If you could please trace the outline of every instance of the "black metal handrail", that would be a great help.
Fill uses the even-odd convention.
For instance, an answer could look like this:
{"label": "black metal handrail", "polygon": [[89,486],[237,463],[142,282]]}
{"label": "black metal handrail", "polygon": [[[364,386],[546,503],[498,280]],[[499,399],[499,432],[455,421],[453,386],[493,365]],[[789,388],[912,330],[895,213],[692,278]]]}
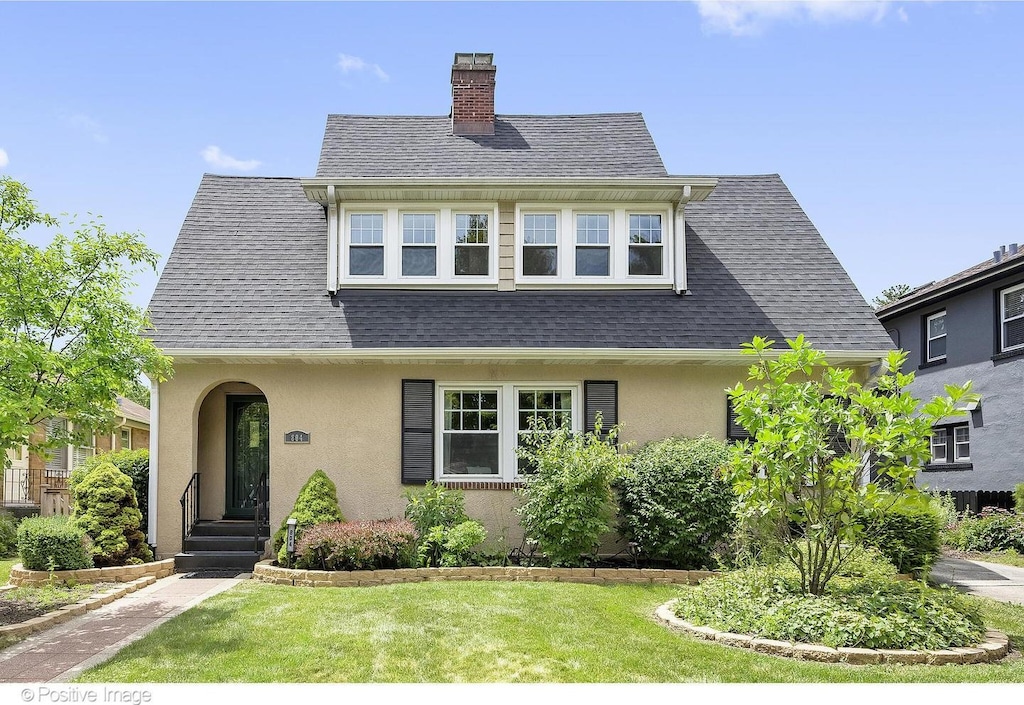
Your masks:
{"label": "black metal handrail", "polygon": [[192,531],[199,519],[200,503],[200,475],[197,471],[192,476],[182,495],[180,500],[182,515],[181,530],[182,550],[184,551],[185,540],[190,536]]}
{"label": "black metal handrail", "polygon": [[266,471],[260,475],[254,490],[254,552],[261,553],[260,547],[262,530],[265,527],[269,529],[270,523],[269,491],[268,476]]}

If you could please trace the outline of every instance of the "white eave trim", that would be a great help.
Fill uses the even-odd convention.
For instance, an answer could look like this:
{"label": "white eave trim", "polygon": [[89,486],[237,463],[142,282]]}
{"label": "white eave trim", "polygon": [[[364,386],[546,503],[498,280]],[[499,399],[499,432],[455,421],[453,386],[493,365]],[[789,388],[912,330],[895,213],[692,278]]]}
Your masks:
{"label": "white eave trim", "polygon": [[[737,349],[682,349],[597,348],[439,348],[410,347],[404,348],[312,349],[166,349],[162,352],[180,361],[227,360],[241,359],[274,361],[286,359],[297,361],[410,361],[458,361],[463,360],[486,361],[491,360],[562,361],[607,360],[666,362],[713,362],[723,364],[750,364],[755,358]],[[884,359],[888,354],[889,350],[824,350],[825,355],[832,364],[843,363],[868,364]],[[771,356],[776,356],[784,350],[778,349]]]}

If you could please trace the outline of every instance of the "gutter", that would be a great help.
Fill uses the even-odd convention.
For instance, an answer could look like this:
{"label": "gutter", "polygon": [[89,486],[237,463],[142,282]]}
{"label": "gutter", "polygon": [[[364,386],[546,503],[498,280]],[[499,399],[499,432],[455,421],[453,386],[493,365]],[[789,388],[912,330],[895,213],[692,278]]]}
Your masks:
{"label": "gutter", "polygon": [[1024,271],[1024,259],[1016,258],[1003,267],[994,267],[966,279],[952,282],[933,291],[922,297],[902,299],[883,310],[876,312],[879,322],[884,322],[952,295],[978,288],[995,280],[1012,275],[1020,271]]}

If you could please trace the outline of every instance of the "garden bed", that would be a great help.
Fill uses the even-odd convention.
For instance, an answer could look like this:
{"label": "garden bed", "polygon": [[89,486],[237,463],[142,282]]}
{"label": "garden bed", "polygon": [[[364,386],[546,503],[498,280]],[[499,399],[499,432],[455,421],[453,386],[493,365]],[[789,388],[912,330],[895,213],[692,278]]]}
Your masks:
{"label": "garden bed", "polygon": [[10,575],[10,583],[20,587],[39,587],[49,584],[51,581],[72,584],[105,583],[122,583],[134,581],[144,577],[161,578],[171,575],[174,571],[174,559],[166,560],[134,565],[62,571],[33,571],[23,568],[20,563],[13,566]]}

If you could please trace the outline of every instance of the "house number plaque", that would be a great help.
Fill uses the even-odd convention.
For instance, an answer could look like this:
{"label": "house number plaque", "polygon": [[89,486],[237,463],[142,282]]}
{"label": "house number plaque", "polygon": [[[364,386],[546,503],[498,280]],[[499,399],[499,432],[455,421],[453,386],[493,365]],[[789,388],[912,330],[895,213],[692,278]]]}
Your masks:
{"label": "house number plaque", "polygon": [[294,430],[286,433],[284,437],[284,442],[287,444],[306,444],[310,443],[310,434],[307,432],[298,430]]}

